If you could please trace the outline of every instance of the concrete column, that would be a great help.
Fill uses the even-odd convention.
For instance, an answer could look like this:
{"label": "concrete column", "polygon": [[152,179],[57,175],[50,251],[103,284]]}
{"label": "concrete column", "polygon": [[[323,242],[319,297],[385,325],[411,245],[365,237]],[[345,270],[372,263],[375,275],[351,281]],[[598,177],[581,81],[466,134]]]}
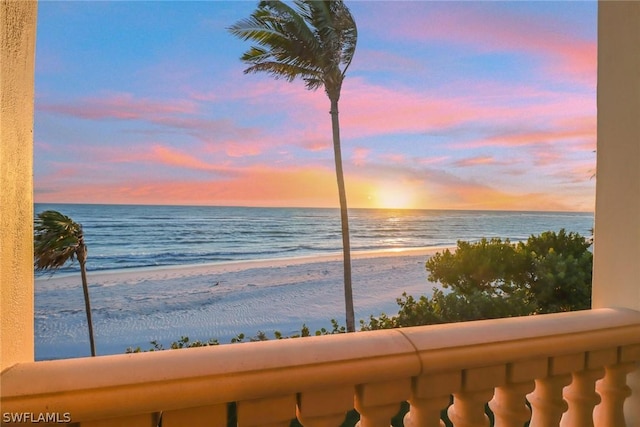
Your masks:
{"label": "concrete column", "polygon": [[621,306],[640,310],[640,2],[624,1],[601,1],[599,5],[598,32],[598,122],[595,231],[593,308]]}
{"label": "concrete column", "polygon": [[[593,307],[627,307],[640,311],[640,2],[600,0],[598,6],[598,129],[593,293]],[[628,378],[634,394],[626,403],[627,425],[640,425],[640,384],[638,372]]]}
{"label": "concrete column", "polygon": [[0,372],[16,363],[34,360],[33,219],[33,125],[35,45],[37,5],[35,1],[3,1],[0,6],[0,228]]}

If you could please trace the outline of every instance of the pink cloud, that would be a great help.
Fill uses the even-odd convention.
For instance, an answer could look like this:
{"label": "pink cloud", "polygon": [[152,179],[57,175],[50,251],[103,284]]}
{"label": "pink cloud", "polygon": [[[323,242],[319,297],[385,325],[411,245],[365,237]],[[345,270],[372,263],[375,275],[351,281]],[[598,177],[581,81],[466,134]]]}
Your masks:
{"label": "pink cloud", "polygon": [[86,98],[71,104],[41,104],[37,105],[38,110],[93,120],[115,119],[124,120],[138,120],[143,119],[148,120],[155,117],[176,114],[189,114],[197,112],[197,106],[194,102],[186,100],[154,100],[146,98],[136,98],[130,94],[124,93],[122,94],[111,94],[101,98]]}
{"label": "pink cloud", "polygon": [[341,118],[345,135],[349,137],[359,137],[400,132],[420,132],[452,126],[476,118],[478,111],[468,104],[452,98],[439,98],[407,89],[395,89],[367,84],[357,79],[353,79],[349,83],[345,83],[341,100]]}
{"label": "pink cloud", "polygon": [[406,155],[399,153],[384,153],[379,156],[379,158],[388,162],[396,164],[402,164],[406,162]]}
{"label": "pink cloud", "polygon": [[596,172],[596,165],[595,161],[580,161],[566,162],[565,168],[557,171],[552,174],[553,177],[558,179],[562,184],[579,185],[586,185],[591,186],[595,184]]}
{"label": "pink cloud", "polygon": [[456,167],[469,167],[483,165],[490,165],[503,164],[498,162],[491,156],[479,156],[458,160],[452,164]]}
{"label": "pink cloud", "polygon": [[581,140],[592,138],[594,135],[587,130],[581,129],[562,130],[553,129],[551,130],[512,132],[506,132],[502,135],[495,136],[466,143],[456,144],[457,147],[473,148],[478,147],[496,146],[501,147],[508,147],[534,145],[557,143],[558,141]]}
{"label": "pink cloud", "polygon": [[309,139],[305,141],[302,141],[300,145],[310,151],[316,152],[328,150],[333,147],[332,146],[329,135],[325,140],[319,139],[313,140],[315,139]]}
{"label": "pink cloud", "polygon": [[[506,86],[498,88],[481,85],[471,85],[463,91],[471,95],[435,95],[413,89],[384,87],[369,84],[359,79],[352,79],[344,85],[341,101],[341,127],[346,138],[353,138],[396,133],[415,133],[440,131],[469,124],[476,126],[480,123],[501,127],[506,125],[513,126],[514,121],[526,121],[530,127],[532,120],[547,123],[552,119],[555,123],[559,118],[569,118],[573,114],[583,116],[595,109],[595,100],[580,94],[570,96],[518,87],[514,88]],[[591,136],[592,128],[587,127],[573,130],[575,137]],[[477,144],[497,144],[501,142],[497,140]],[[505,141],[507,145],[515,141]],[[566,131],[568,137],[571,131]]]}
{"label": "pink cloud", "polygon": [[447,161],[450,157],[448,156],[438,156],[436,157],[428,157],[417,159],[417,163],[418,163],[425,166],[430,165],[441,164]]}
{"label": "pink cloud", "polygon": [[219,168],[196,157],[192,156],[171,148],[159,145],[155,145],[151,149],[149,156],[149,160],[171,166],[190,169],[215,171],[219,170]]}
{"label": "pink cloud", "polygon": [[226,154],[230,157],[239,157],[256,156],[262,153],[265,144],[263,143],[252,141],[254,142],[246,142],[226,141],[224,144],[224,149]]}
{"label": "pink cloud", "polygon": [[546,147],[543,149],[535,150],[532,156],[533,160],[533,164],[538,167],[541,167],[558,164],[564,157],[563,155],[554,150],[550,150]]}
{"label": "pink cloud", "polygon": [[[498,127],[505,125],[513,126],[514,120],[523,120],[547,123],[551,120],[558,122],[559,118],[571,119],[572,114],[595,117],[595,100],[579,93],[570,95],[505,84],[498,86],[479,82],[467,83],[468,87],[458,88],[453,94],[449,91],[437,94],[406,87],[384,87],[369,83],[358,77],[345,80],[340,103],[340,121],[343,140],[397,133],[435,132],[471,124],[485,123]],[[241,85],[228,94],[230,99],[240,98],[249,100],[255,107],[254,115],[264,111],[276,111],[288,118],[280,127],[284,132],[267,136],[273,140],[269,145],[291,144],[313,151],[330,149],[331,127],[328,111],[328,100],[322,90],[311,92],[305,90],[301,82],[290,83],[266,79]],[[489,140],[475,142],[478,146],[495,144],[510,145],[531,143],[516,139],[503,141],[496,137]],[[256,138],[255,133],[242,141],[262,140],[266,135]]]}
{"label": "pink cloud", "polygon": [[362,147],[358,147],[353,150],[353,152],[351,160],[353,164],[357,166],[361,166],[367,163],[369,155],[370,155],[371,151],[371,149],[366,148]]}
{"label": "pink cloud", "polygon": [[199,113],[197,103],[186,100],[156,101],[147,99],[136,99],[130,95],[126,94],[96,98],[87,98],[67,104],[45,104],[38,106],[40,110],[73,116],[84,119],[97,120],[107,119],[124,120],[139,120],[161,125],[164,129],[149,129],[135,132],[152,135],[178,131],[196,138],[204,142],[212,142],[219,146],[223,142],[227,142],[230,153],[237,155],[240,151],[254,154],[261,151],[254,146],[250,148],[238,149],[239,141],[250,141],[260,138],[262,132],[256,128],[248,128],[236,125],[231,119],[221,119],[194,117],[184,117],[190,115]]}
{"label": "pink cloud", "polygon": [[263,126],[259,135],[248,135],[244,138],[234,138],[245,141],[253,140],[253,144],[263,141],[263,148],[285,145],[294,145],[312,151],[323,151],[331,148],[332,135],[331,130],[331,118],[329,112],[329,101],[323,90],[311,91],[305,89],[303,81],[296,81],[292,83],[263,76],[258,80],[254,75],[252,79],[245,78],[230,86],[225,95],[225,101],[230,102],[242,101],[243,105],[243,112],[245,116],[263,119],[270,116],[275,120],[281,120],[277,126]]}
{"label": "pink cloud", "polygon": [[[519,52],[537,56],[545,61],[543,67],[555,77],[570,78],[592,86],[595,84],[597,52],[596,41],[577,37],[566,30],[566,24],[548,17],[542,22],[520,13],[509,12],[502,9],[498,12],[489,3],[477,4],[466,3],[450,4],[445,7],[432,7],[420,13],[412,6],[391,3],[382,7],[389,8],[386,12],[382,10],[376,15],[385,17],[385,25],[377,27],[384,28],[386,33],[405,39],[421,41],[428,40],[473,46],[479,51],[496,52]],[[393,21],[402,25],[388,25],[388,17],[393,17]]]}

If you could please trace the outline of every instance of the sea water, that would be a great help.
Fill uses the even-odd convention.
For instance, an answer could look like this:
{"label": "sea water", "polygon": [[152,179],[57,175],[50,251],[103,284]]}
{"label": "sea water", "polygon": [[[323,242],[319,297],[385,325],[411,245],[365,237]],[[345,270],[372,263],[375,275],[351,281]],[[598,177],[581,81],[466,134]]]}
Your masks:
{"label": "sea water", "polygon": [[[241,332],[253,334],[259,331],[293,333],[304,323],[312,329],[331,326],[328,320],[335,318],[344,323],[344,304],[340,263],[319,262],[305,265],[302,273],[289,268],[252,268],[247,271],[216,276],[185,277],[178,267],[242,261],[302,257],[340,253],[342,244],[339,210],[330,209],[216,207],[36,204],[36,214],[48,209],[58,210],[82,225],[88,247],[87,266],[95,335],[98,354],[122,354],[129,345],[149,349],[151,340],[158,340],[166,345],[186,334],[192,339],[218,338],[222,343]],[[354,252],[414,248],[455,246],[457,240],[475,241],[495,237],[519,241],[546,231],[564,229],[590,237],[594,214],[584,213],[406,210],[352,209],[350,213],[351,245]],[[66,265],[59,273],[38,273],[35,288],[35,348],[37,360],[87,356],[89,347],[83,297],[77,262]],[[354,302],[357,320],[385,312],[392,314],[397,311],[396,298],[406,291],[415,296],[428,293],[432,286],[426,281],[425,257],[416,256],[405,264],[405,269],[386,269],[381,261],[366,266],[354,262]],[[120,271],[135,272],[136,279],[124,281],[120,279],[94,280],[99,273],[115,273]]]}
{"label": "sea water", "polygon": [[[261,208],[239,207],[110,205],[72,204],[35,204],[35,214],[51,209],[61,212],[82,225],[89,253],[86,269],[94,271],[249,260],[281,258],[339,253],[342,247],[339,209],[307,208]],[[593,223],[593,213],[427,210],[350,209],[349,218],[352,251],[367,251],[445,246],[454,246],[458,240],[473,241],[495,237],[519,241],[546,231],[558,231],[563,228],[568,232],[577,232],[586,237],[590,236]],[[61,268],[60,273],[78,271],[77,262]]]}

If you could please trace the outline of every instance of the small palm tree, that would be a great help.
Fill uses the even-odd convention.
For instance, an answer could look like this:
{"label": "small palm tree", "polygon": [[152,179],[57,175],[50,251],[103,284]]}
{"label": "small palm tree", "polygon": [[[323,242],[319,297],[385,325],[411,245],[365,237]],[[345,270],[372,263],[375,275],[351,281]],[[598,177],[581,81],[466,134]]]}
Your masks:
{"label": "small palm tree", "polygon": [[258,7],[249,18],[241,20],[229,28],[232,34],[244,40],[250,40],[256,43],[240,59],[249,65],[245,73],[265,72],[277,78],[283,78],[290,82],[300,77],[305,83],[308,90],[315,90],[323,86],[330,101],[331,110],[334,156],[341,214],[344,268],[344,284],[347,331],[354,332],[355,328],[351,278],[351,262],[347,202],[342,165],[338,105],[343,81],[354,54],[357,41],[357,29],[354,19],[342,0],[295,0],[292,6],[278,0],[272,1],[260,1]]}
{"label": "small palm tree", "polygon": [[55,271],[69,261],[78,260],[80,267],[88,326],[91,351],[91,356],[96,356],[90,303],[86,273],[87,246],[84,241],[82,226],[63,214],[52,210],[47,210],[37,215],[34,231],[34,265],[37,271],[48,270]]}

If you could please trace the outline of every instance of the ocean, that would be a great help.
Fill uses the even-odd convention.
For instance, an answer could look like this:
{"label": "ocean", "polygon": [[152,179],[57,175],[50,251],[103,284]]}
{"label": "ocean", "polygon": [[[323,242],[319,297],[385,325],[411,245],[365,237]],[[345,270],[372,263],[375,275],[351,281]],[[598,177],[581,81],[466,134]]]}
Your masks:
{"label": "ocean", "polygon": [[[189,206],[96,205],[89,204],[35,204],[35,214],[52,208],[82,224],[88,249],[87,271],[98,271],[264,259],[271,259],[340,253],[342,246],[339,210],[327,208],[265,208]],[[458,240],[477,241],[484,237],[498,237],[516,242],[545,231],[565,229],[590,237],[594,218],[593,213],[425,210],[350,209],[351,251],[368,251],[445,246],[454,246]],[[59,269],[60,273],[78,272],[78,266],[76,262]]]}
{"label": "ocean", "polygon": [[[238,334],[279,331],[286,335],[297,334],[304,323],[314,331],[322,327],[331,328],[330,319],[336,319],[344,325],[342,262],[321,257],[310,262],[314,256],[341,254],[339,210],[335,209],[38,204],[36,204],[35,213],[53,208],[82,224],[88,249],[87,272],[97,350],[98,354],[121,354],[129,347],[149,349],[152,339],[167,345],[183,336],[201,340],[216,338],[225,343]],[[498,237],[516,242],[545,231],[565,229],[588,237],[593,224],[593,213],[582,213],[352,209],[350,213],[351,241],[354,256],[362,252],[455,246],[457,240],[476,241],[484,237]],[[55,273],[38,273],[35,283],[35,351],[37,360],[87,356],[89,348],[83,296],[77,263],[72,263]],[[396,299],[405,292],[416,297],[430,295],[435,284],[428,282],[425,267],[426,255],[397,251],[379,258],[353,259],[353,286],[356,321],[383,313],[397,313]],[[269,261],[257,263],[241,261]]]}

